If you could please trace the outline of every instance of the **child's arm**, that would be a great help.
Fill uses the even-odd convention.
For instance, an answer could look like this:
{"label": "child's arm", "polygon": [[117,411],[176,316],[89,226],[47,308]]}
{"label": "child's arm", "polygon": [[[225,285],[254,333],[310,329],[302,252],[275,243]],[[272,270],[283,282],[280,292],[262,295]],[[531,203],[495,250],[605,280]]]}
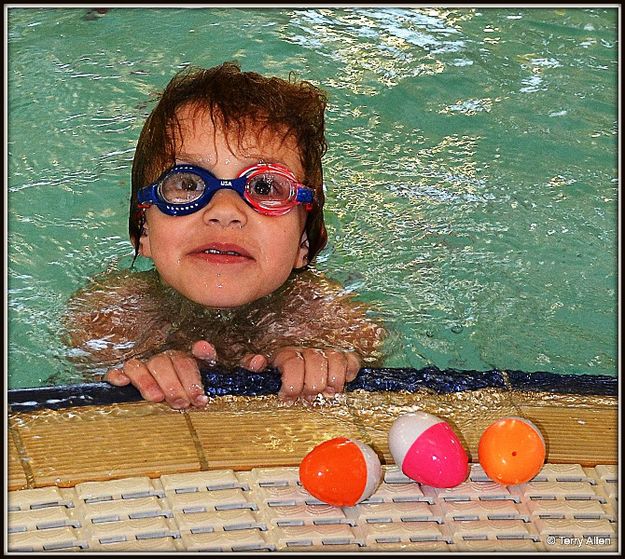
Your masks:
{"label": "child's arm", "polygon": [[268,358],[261,354],[246,356],[242,363],[247,368],[253,371],[260,371],[270,364],[278,369],[281,374],[281,388],[278,395],[283,401],[292,402],[301,397],[310,402],[320,393],[327,397],[331,397],[343,391],[346,383],[354,380],[362,364],[360,356],[354,351],[331,350],[311,347],[282,347]]}
{"label": "child's arm", "polygon": [[[98,377],[106,372],[105,379],[118,387],[133,382],[146,400],[157,402],[167,400],[173,407],[175,402],[185,401],[187,407],[192,400],[197,405],[205,405],[207,400],[204,394],[197,362],[185,352],[172,350],[162,350],[172,329],[157,277],[153,274],[120,272],[105,274],[93,279],[86,287],[75,294],[69,302],[64,324],[68,344],[74,348],[71,360],[84,374]],[[198,344],[196,357],[208,359],[210,351],[215,352],[210,343]],[[163,366],[166,361],[171,371]],[[151,373],[150,369],[156,371],[156,377]]]}
{"label": "child's arm", "polygon": [[105,376],[105,380],[116,386],[122,386],[132,383],[141,393],[144,399],[155,402],[167,401],[171,407],[178,409],[186,408],[190,406],[204,407],[208,403],[208,398],[204,392],[198,365],[196,359],[215,361],[216,353],[214,346],[205,340],[201,340],[192,345],[191,353],[178,350],[166,350],[155,355],[145,361],[134,358],[127,361],[121,366],[109,370]]}
{"label": "child's arm", "polygon": [[242,365],[250,370],[259,371],[270,365],[278,368],[283,379],[279,396],[286,401],[293,401],[300,397],[310,401],[320,393],[330,397],[343,391],[345,384],[353,380],[363,365],[376,366],[382,362],[382,348],[386,333],[385,329],[370,316],[371,309],[366,305],[356,301],[353,294],[347,292],[338,284],[330,281],[319,274],[312,272],[299,276],[284,295],[283,319],[265,327],[265,336],[257,341],[259,352],[243,357]]}
{"label": "child's arm", "polygon": [[191,405],[202,407],[207,404],[196,359],[211,361],[217,360],[216,342],[227,355],[219,356],[231,364],[236,362],[253,371],[261,371],[269,365],[277,367],[282,376],[281,399],[292,402],[300,397],[311,401],[319,393],[330,396],[343,391],[345,383],[354,379],[363,363],[373,366],[380,360],[385,330],[368,316],[368,307],[353,300],[353,296],[320,275],[311,273],[296,278],[280,296],[273,300],[277,308],[268,308],[263,301],[254,307],[238,327],[229,332],[210,330],[193,337],[188,324],[174,328],[171,321],[177,315],[168,305],[162,288],[153,277],[134,274],[107,276],[106,280],[95,281],[70,301],[67,324],[72,345],[84,353],[81,364],[91,363],[108,370],[104,379],[117,386],[133,384],[146,400],[157,402],[165,401],[174,408],[185,408]]}

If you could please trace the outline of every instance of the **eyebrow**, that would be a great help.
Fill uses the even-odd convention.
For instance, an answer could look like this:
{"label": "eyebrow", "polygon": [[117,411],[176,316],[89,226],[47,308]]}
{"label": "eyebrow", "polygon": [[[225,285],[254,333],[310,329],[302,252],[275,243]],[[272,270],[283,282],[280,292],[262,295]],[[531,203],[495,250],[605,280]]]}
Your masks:
{"label": "eyebrow", "polygon": [[[290,166],[286,162],[281,159],[270,157],[264,157],[260,155],[253,154],[245,159],[250,161],[250,164],[257,164],[261,162],[266,163],[271,163],[280,164],[289,168],[290,170]],[[191,164],[202,167],[202,161],[196,157],[189,154],[183,153],[178,153],[175,158],[177,160],[182,160],[187,163]]]}

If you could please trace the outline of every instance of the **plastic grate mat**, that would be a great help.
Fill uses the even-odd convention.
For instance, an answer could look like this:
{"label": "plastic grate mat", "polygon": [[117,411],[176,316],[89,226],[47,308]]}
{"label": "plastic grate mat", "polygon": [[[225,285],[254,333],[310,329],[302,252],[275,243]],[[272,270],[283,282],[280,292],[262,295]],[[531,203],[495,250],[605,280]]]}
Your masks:
{"label": "plastic grate mat", "polygon": [[297,467],[258,468],[247,471],[220,470],[168,475],[159,478],[135,477],[103,482],[85,482],[70,488],[47,487],[9,492],[8,502],[8,550],[14,552],[78,551],[97,552],[195,551],[212,552],[295,551],[468,551],[530,551],[583,552],[616,551],[618,506],[616,466],[583,467],[576,464],[548,464],[528,483],[507,487],[491,482],[478,464],[472,464],[469,479],[456,488],[439,489],[415,483],[403,475],[396,466],[384,466],[384,481],[370,498],[352,507],[332,507],[313,498],[299,483]]}

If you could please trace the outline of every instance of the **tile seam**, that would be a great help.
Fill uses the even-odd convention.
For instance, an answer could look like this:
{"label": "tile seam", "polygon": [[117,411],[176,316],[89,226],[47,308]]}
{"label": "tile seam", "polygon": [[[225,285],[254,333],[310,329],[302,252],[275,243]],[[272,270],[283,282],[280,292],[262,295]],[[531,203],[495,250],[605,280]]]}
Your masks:
{"label": "tile seam", "polygon": [[187,412],[184,412],[184,415],[187,426],[195,448],[197,457],[199,461],[201,470],[204,471],[209,469],[209,464],[198,434],[194,426],[190,416]]}

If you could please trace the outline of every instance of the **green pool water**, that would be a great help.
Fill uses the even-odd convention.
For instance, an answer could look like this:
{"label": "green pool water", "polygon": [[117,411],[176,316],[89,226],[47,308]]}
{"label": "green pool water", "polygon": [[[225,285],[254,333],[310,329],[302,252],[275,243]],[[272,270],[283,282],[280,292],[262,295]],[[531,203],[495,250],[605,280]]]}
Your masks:
{"label": "green pool water", "polygon": [[578,374],[616,375],[618,356],[617,332],[618,66],[618,8],[183,8],[112,8],[103,17],[85,18],[87,8],[5,8],[7,31],[8,144],[7,151],[7,313],[8,381],[11,388],[47,385],[52,374],[58,383],[79,381],[59,337],[60,317],[71,294],[97,272],[129,266],[132,253],[126,231],[131,159],[138,134],[158,92],[177,71],[189,64],[210,66],[237,59],[244,69],[286,77],[291,72],[327,89],[330,100],[327,116],[329,150],[325,158],[329,242],[316,267],[376,305],[392,331],[387,367],[498,368]]}

